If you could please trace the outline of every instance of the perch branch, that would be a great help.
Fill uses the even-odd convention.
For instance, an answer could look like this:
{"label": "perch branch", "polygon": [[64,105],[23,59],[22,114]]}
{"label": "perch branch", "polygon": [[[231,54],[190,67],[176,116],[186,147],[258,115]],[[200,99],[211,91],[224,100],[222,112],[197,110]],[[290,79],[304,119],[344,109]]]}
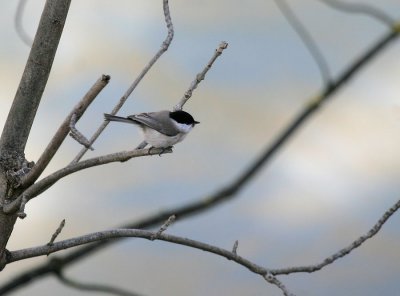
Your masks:
{"label": "perch branch", "polygon": [[70,287],[74,288],[78,290],[85,291],[101,293],[106,293],[119,296],[139,296],[139,294],[138,294],[123,290],[123,289],[102,284],[92,284],[82,283],[75,280],[73,280],[67,277],[61,272],[60,272],[58,273],[57,274],[57,278],[64,284]]}
{"label": "perch branch", "polygon": [[26,32],[22,23],[24,10],[26,4],[26,0],[19,0],[18,3],[15,15],[14,22],[15,28],[18,35],[24,44],[28,46],[29,47],[31,47],[32,43],[32,39],[27,32]]}
{"label": "perch branch", "polygon": [[153,148],[152,149],[125,151],[106,155],[92,158],[76,163],[71,164],[55,172],[32,185],[27,189],[17,198],[11,202],[3,206],[3,211],[6,213],[12,213],[18,210],[23,199],[29,200],[37,196],[62,178],[75,172],[95,166],[102,165],[113,162],[123,162],[133,158],[152,155],[158,155],[161,153],[171,153],[172,149]]}

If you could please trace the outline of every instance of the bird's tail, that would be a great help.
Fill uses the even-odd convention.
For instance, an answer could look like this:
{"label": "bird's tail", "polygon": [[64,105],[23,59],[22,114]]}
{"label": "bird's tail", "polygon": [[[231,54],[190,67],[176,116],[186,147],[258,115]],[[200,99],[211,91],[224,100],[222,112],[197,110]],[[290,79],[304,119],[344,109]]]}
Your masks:
{"label": "bird's tail", "polygon": [[104,114],[104,119],[107,121],[113,121],[129,123],[133,124],[136,123],[132,120],[128,118],[117,116],[105,113]]}

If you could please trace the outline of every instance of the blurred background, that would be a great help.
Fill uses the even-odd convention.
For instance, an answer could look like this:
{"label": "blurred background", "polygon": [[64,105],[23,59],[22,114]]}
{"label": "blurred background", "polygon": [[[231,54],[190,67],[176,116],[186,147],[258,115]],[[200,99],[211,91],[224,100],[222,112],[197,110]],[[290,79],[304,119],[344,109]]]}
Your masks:
{"label": "blurred background", "polygon": [[[221,40],[230,43],[184,108],[202,123],[171,154],[142,158],[89,169],[64,178],[26,206],[27,218],[17,222],[8,249],[15,250],[47,243],[62,219],[66,219],[66,225],[58,240],[107,229],[180,205],[189,203],[214,192],[238,176],[265,148],[322,87],[323,83],[314,60],[272,1],[250,0],[193,1],[175,0],[169,4],[176,35],[169,49],[147,75],[118,114],[123,115],[172,108],[182,96],[198,72],[202,70]],[[260,265],[271,268],[314,264],[349,244],[370,229],[383,213],[400,198],[400,152],[399,41],[395,41],[367,65],[306,123],[257,176],[233,199],[207,212],[175,223],[167,232],[231,249],[235,239],[239,241],[238,253]],[[64,118],[101,74],[111,75],[111,81],[76,126],[89,138],[103,120],[103,113],[111,110],[136,76],[159,48],[166,35],[161,1],[87,0],[72,3],[51,75],[35,120],[26,150],[26,159],[36,161]],[[281,291],[235,263],[208,253],[162,242],[128,239],[81,261],[66,270],[66,275],[84,282],[110,284],[144,295],[281,295]],[[300,295],[394,295],[399,293],[400,217],[398,212],[384,226],[378,235],[344,258],[318,272],[279,277],[291,292]],[[351,62],[389,30],[385,25],[365,15],[344,13],[333,9],[316,0],[289,1],[292,8],[313,36],[328,62],[333,76],[337,77]],[[18,37],[13,24],[17,1],[5,1],[1,10],[0,122],[3,127],[30,50]],[[94,145],[96,151],[86,153],[87,157],[131,149],[141,142],[141,135],[134,126],[111,124]],[[53,277],[47,277],[17,291],[14,295],[89,295],[65,286]],[[68,137],[46,171],[46,175],[68,164],[82,147]],[[25,30],[33,37],[45,1],[28,1],[23,18]],[[0,283],[48,259],[41,257],[11,264],[1,273]],[[359,1],[375,5],[395,19],[400,19],[400,3],[395,0],[372,1]]]}

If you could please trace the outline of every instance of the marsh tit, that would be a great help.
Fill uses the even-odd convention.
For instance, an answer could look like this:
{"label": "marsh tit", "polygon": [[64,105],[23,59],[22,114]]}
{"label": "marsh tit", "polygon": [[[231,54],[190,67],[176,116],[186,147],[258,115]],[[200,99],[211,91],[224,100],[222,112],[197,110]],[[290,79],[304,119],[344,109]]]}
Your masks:
{"label": "marsh tit", "polygon": [[140,126],[144,135],[144,140],[155,148],[164,148],[171,147],[177,143],[182,141],[195,125],[199,123],[187,112],[180,110],[171,112],[165,110],[165,111],[142,113],[125,117],[121,117],[109,114],[104,114],[105,120],[110,121],[115,121],[134,124]]}

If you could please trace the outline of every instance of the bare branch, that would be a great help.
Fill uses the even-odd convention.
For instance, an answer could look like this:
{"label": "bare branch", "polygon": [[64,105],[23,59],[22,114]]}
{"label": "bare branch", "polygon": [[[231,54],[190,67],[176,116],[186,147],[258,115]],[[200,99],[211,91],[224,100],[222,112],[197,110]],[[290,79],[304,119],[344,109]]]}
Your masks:
{"label": "bare branch", "polygon": [[337,9],[347,13],[355,13],[364,14],[369,16],[385,24],[391,28],[396,24],[396,20],[391,17],[383,11],[378,8],[368,4],[364,3],[355,3],[345,2],[338,0],[319,0],[329,6],[335,9]]}
{"label": "bare branch", "polygon": [[[113,109],[109,114],[115,115],[119,111],[130,95],[135,89],[140,82],[148,72],[161,56],[165,52],[167,51],[169,46],[172,41],[174,35],[174,31],[168,4],[168,0],[163,0],[163,7],[165,20],[168,31],[167,37],[163,42],[160,49],[144,68],[128,89],[126,91],[120,99],[117,105]],[[94,143],[103,131],[107,126],[109,122],[105,120],[98,129],[90,139],[89,141],[90,147]],[[87,152],[88,148],[83,148],[74,159],[72,163],[78,162],[83,156]]]}
{"label": "bare branch", "polygon": [[260,275],[270,283],[275,285],[283,291],[285,295],[291,295],[283,284],[266,268],[256,264],[230,251],[215,246],[191,239],[165,234],[159,231],[155,232],[137,229],[117,229],[115,230],[111,230],[93,233],[54,243],[51,245],[46,245],[9,252],[8,260],[7,264],[29,258],[36,257],[49,254],[77,246],[94,242],[118,238],[127,237],[145,238],[151,240],[160,240],[201,250],[221,256],[233,261],[245,267],[252,272]]}
{"label": "bare branch", "polygon": [[295,296],[295,294],[290,293],[284,284],[280,281],[273,275],[271,273],[267,273],[267,274],[263,276],[264,278],[267,282],[275,285],[282,290],[283,294],[286,296]]}
{"label": "bare branch", "polygon": [[303,43],[306,47],[313,58],[318,67],[324,85],[329,85],[332,78],[328,64],[324,56],[319,49],[316,42],[313,39],[311,35],[303,25],[292,10],[285,0],[274,0],[277,6],[280,10],[282,14],[290,25],[300,38]]}
{"label": "bare branch", "polygon": [[65,225],[65,219],[63,219],[60,224],[59,226],[56,230],[52,236],[50,240],[47,244],[49,246],[53,245],[53,244],[55,240],[61,232]]}
{"label": "bare branch", "polygon": [[350,245],[342,249],[330,256],[326,258],[321,262],[317,264],[313,265],[296,267],[292,267],[280,269],[270,270],[273,275],[288,274],[300,272],[309,272],[309,273],[317,271],[343,257],[348,254],[352,251],[360,246],[367,240],[371,238],[377,234],[384,224],[400,207],[400,200],[399,200],[389,209],[388,209],[378,221],[366,234],[361,236],[350,244]]}
{"label": "bare branch", "polygon": [[62,178],[75,172],[95,166],[97,166],[113,162],[123,162],[133,158],[152,155],[158,155],[161,153],[172,153],[172,149],[162,148],[152,148],[152,149],[125,151],[106,155],[92,158],[76,163],[71,164],[55,172],[32,185],[27,189],[17,198],[11,202],[3,206],[3,211],[6,213],[13,213],[19,209],[22,199],[24,198],[28,201],[37,196]]}
{"label": "bare branch", "polygon": [[18,35],[24,44],[31,48],[33,40],[25,30],[22,23],[23,18],[23,14],[26,3],[26,0],[19,0],[18,3],[15,16],[14,21],[15,28]]}
{"label": "bare branch", "polygon": [[232,250],[232,253],[236,255],[237,255],[237,250],[239,243],[239,242],[237,239],[234,243]]}
{"label": "bare branch", "polygon": [[158,238],[161,233],[162,233],[175,221],[176,217],[177,216],[173,215],[168,218],[168,219],[160,228],[151,239],[152,240],[154,240]]}
{"label": "bare branch", "polygon": [[79,282],[70,278],[67,278],[62,272],[58,272],[60,273],[57,273],[57,277],[62,283],[71,287],[82,291],[86,291],[104,293],[121,296],[139,296],[139,294],[138,294],[123,290],[123,289],[102,284],[90,284]]}
{"label": "bare branch", "polygon": [[44,90],[48,79],[54,58],[63,29],[71,0],[53,0],[46,2],[35,38],[30,53],[28,60],[4,127],[0,140],[0,152],[15,151],[21,155],[23,155],[28,137]]}
{"label": "bare branch", "polygon": [[77,117],[76,113],[74,113],[71,118],[70,125],[69,123],[70,131],[69,135],[79,143],[88,149],[92,150],[93,151],[94,149],[86,138],[76,127]]}
{"label": "bare branch", "polygon": [[70,129],[69,125],[73,114],[76,114],[76,120],[79,120],[80,118],[89,106],[108,83],[111,77],[107,75],[102,75],[93,85],[65,119],[51,140],[35,165],[27,176],[22,181],[22,187],[25,188],[30,185],[33,184],[45,169],[67,136]]}
{"label": "bare branch", "polygon": [[178,104],[174,106],[173,111],[182,110],[183,107],[185,103],[189,100],[192,95],[193,92],[197,87],[202,80],[204,80],[206,74],[211,68],[213,64],[216,60],[222,53],[224,49],[228,48],[228,43],[223,41],[215,51],[214,55],[212,57],[205,67],[201,72],[197,74],[195,79],[191,84],[188,90],[187,90],[182,98]]}

